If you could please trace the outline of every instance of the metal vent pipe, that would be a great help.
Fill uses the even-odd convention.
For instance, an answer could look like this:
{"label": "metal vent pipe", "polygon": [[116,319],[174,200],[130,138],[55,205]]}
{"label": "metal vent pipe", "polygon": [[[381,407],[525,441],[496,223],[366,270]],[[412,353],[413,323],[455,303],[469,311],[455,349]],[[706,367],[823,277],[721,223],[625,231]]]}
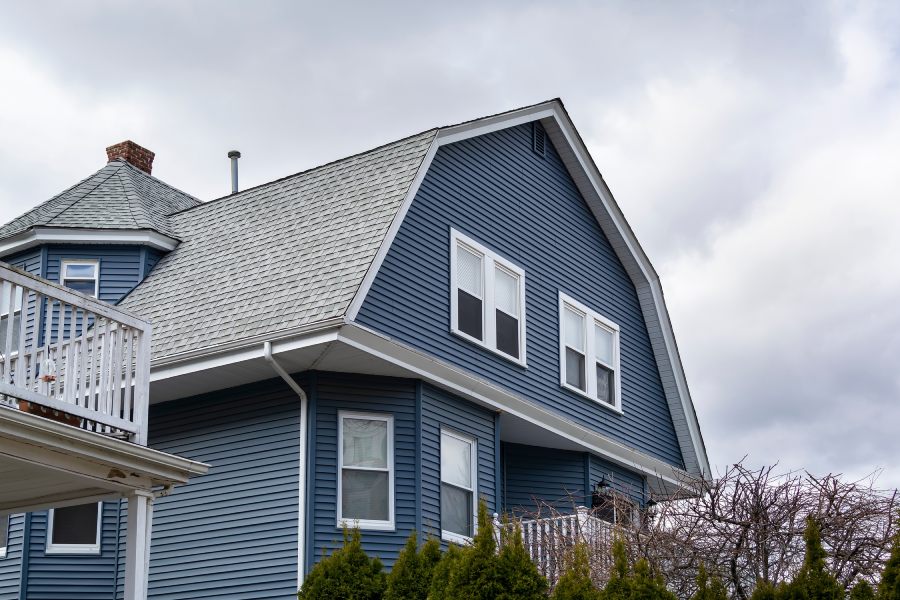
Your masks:
{"label": "metal vent pipe", "polygon": [[237,193],[239,189],[238,180],[238,160],[241,156],[240,152],[236,150],[231,150],[227,155],[231,162],[231,179],[232,189],[231,193],[233,194]]}

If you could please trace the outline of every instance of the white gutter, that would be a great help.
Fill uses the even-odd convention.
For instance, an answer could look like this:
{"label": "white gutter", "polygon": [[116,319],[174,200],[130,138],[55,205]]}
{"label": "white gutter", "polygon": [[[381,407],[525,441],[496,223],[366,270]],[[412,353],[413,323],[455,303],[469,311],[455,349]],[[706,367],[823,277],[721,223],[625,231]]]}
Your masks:
{"label": "white gutter", "polygon": [[306,514],[306,473],[305,454],[307,446],[308,399],[304,390],[278,362],[273,356],[271,342],[267,341],[264,344],[264,359],[270,363],[273,369],[300,398],[300,452],[298,510],[298,589],[303,586],[305,563],[305,536]]}

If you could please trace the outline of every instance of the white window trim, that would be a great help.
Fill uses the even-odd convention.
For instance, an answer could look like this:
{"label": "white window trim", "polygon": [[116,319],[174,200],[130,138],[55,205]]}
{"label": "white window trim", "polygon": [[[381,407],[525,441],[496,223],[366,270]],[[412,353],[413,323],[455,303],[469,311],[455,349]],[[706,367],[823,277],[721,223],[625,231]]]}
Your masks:
{"label": "white window trim", "polygon": [[[65,286],[65,280],[89,281],[93,280],[95,283],[94,297],[99,299],[99,281],[100,277],[99,266],[99,260],[93,259],[62,259],[60,263],[59,278],[59,284]],[[87,277],[65,277],[67,265],[90,265],[94,267],[94,272],[95,276],[91,278]]]}
{"label": "white window trim", "polygon": [[[14,301],[14,307],[12,311],[13,316],[21,313],[24,294],[24,288],[17,286]],[[4,282],[0,287],[0,294],[2,294],[3,299],[8,302],[9,296],[10,282]],[[5,311],[0,311],[0,317],[7,317],[10,313],[10,308],[8,305]]]}
{"label": "white window trim", "polygon": [[[338,411],[338,431],[337,494],[336,503],[337,527],[357,527],[362,530],[370,530],[391,531],[395,530],[394,441],[394,421],[392,415],[376,413],[348,411]],[[388,521],[375,520],[343,519],[342,514],[342,472],[344,468],[343,463],[343,422],[344,418],[352,418],[368,420],[379,420],[387,422],[387,468],[389,484],[389,496],[388,500],[389,516]],[[371,470],[383,473],[384,469],[369,469],[358,467],[347,467],[356,470]]]}
{"label": "white window trim", "polygon": [[4,517],[0,517],[0,527],[5,527],[6,541],[4,545],[0,547],[0,559],[6,558],[9,541],[10,526],[11,520],[11,515],[7,515]]}
{"label": "white window trim", "polygon": [[[504,259],[494,252],[451,227],[450,236],[451,241],[450,258],[451,333],[484,348],[514,364],[527,367],[526,354],[526,325],[525,292],[526,281],[524,270]],[[473,337],[458,329],[457,245],[462,245],[482,256],[482,280],[483,284],[482,313],[482,323],[483,341]],[[518,318],[519,330],[519,358],[514,357],[496,348],[496,310],[494,298],[494,270],[497,266],[519,277],[519,314]]]}
{"label": "white window trim", "polygon": [[[559,296],[559,342],[560,382],[562,387],[566,389],[591,400],[607,409],[623,415],[621,400],[620,330],[618,325],[560,291]],[[582,390],[566,383],[566,348],[564,336],[564,325],[563,321],[565,306],[585,315],[585,379],[587,390]],[[593,327],[595,323],[609,330],[614,334],[613,351],[614,387],[614,406],[601,401],[597,398],[597,388],[595,338]]]}
{"label": "white window trim", "polygon": [[[455,438],[471,445],[471,462],[472,484],[472,503],[473,535],[477,533],[478,521],[477,517],[478,509],[478,450],[477,439],[471,436],[465,435],[449,429],[441,427],[440,431],[441,439],[445,435]],[[472,542],[472,537],[441,529],[441,536],[442,540],[459,544],[467,544]],[[442,470],[439,477],[440,485],[444,483]],[[440,452],[443,453],[443,445],[441,445]],[[447,484],[459,487],[451,483]]]}
{"label": "white window trim", "polygon": [[101,554],[103,509],[103,502],[98,502],[97,516],[96,541],[94,544],[52,544],[55,513],[54,509],[48,510],[47,533],[45,554],[68,554],[91,555],[97,555]]}

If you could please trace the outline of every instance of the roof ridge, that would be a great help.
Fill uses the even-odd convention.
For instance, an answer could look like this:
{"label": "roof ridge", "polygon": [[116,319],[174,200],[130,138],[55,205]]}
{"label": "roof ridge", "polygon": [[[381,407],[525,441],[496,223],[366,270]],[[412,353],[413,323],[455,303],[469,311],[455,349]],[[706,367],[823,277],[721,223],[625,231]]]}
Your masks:
{"label": "roof ridge", "polygon": [[[172,191],[183,195],[195,201],[199,204],[203,204],[203,201],[196,197],[152,175],[125,161],[121,161],[129,170],[131,174],[137,174],[143,177],[145,177],[167,188]],[[168,216],[175,213],[170,213]]]}
{"label": "roof ridge", "polygon": [[[97,183],[91,188],[83,192],[64,208],[47,219],[47,225],[50,226],[52,221],[60,216],[95,190],[108,181],[117,173],[120,167],[116,167],[110,174]],[[78,184],[76,185],[81,185],[96,176],[109,167],[111,163],[108,164]],[[77,186],[70,188],[47,201],[49,202]],[[29,214],[41,206],[47,203],[43,203],[25,214]]]}
{"label": "roof ridge", "polygon": [[[123,169],[118,169],[116,174],[121,183],[126,197],[128,209],[137,229],[148,227],[151,223],[150,219],[146,217],[142,202],[143,196],[138,192],[134,183],[129,176],[123,176]],[[142,213],[143,218],[139,220],[135,213],[135,209]]]}
{"label": "roof ridge", "polygon": [[415,134],[409,135],[387,143],[331,161],[288,175],[244,189],[238,192],[201,202],[197,205],[180,210],[170,214],[169,216],[179,215],[197,208],[209,206],[221,200],[232,198],[253,190],[257,190],[264,187],[289,180],[293,178],[308,174],[317,170],[325,168],[387,148],[430,133],[436,134],[440,127],[434,127]]}

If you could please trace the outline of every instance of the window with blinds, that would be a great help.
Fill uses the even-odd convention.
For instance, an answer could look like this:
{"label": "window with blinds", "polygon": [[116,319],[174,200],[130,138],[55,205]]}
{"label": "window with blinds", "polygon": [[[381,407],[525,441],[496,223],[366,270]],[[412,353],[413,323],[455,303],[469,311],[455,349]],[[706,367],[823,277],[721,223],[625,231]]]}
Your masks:
{"label": "window with blinds", "polygon": [[452,229],[451,234],[451,332],[517,363],[525,365],[525,275],[523,270],[482,245]]}
{"label": "window with blinds", "polygon": [[617,411],[621,411],[619,343],[619,326],[564,294],[560,294],[560,370],[561,386],[585,396]]}

